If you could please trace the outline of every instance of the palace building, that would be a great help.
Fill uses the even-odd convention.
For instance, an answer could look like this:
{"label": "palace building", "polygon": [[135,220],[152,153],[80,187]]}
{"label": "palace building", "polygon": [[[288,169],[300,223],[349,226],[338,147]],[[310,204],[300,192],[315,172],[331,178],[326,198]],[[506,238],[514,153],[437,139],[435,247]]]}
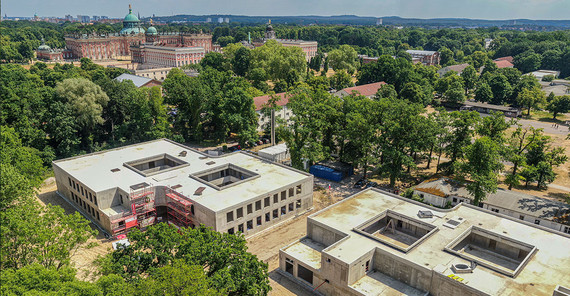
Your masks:
{"label": "palace building", "polygon": [[[202,47],[204,54],[213,50],[212,40],[212,36],[208,34],[178,33],[174,33],[160,34],[155,27],[151,26],[146,30],[142,27],[141,22],[132,12],[131,6],[129,4],[129,12],[125,17],[123,21],[123,28],[120,32],[113,34],[90,35],[84,34],[78,34],[65,36],[66,45],[71,54],[71,58],[77,59],[85,57],[94,60],[104,60],[130,57],[133,47],[136,52],[134,58],[140,61],[140,55],[146,54],[147,50],[141,51],[138,47],[144,44],[167,47]],[[190,61],[195,57],[185,52],[182,56],[181,62]],[[165,50],[165,59],[171,59],[170,51]],[[148,51],[151,53],[155,56],[157,51]],[[160,64],[164,66],[177,63],[172,63]]]}
{"label": "palace building", "polygon": [[307,61],[316,56],[318,47],[318,41],[308,41],[292,39],[280,39],[276,38],[276,34],[272,26],[270,21],[266,28],[265,34],[263,39],[253,41],[252,43],[254,47],[259,47],[265,44],[266,41],[271,40],[275,40],[279,43],[286,47],[298,47],[302,49],[305,54],[305,57]]}

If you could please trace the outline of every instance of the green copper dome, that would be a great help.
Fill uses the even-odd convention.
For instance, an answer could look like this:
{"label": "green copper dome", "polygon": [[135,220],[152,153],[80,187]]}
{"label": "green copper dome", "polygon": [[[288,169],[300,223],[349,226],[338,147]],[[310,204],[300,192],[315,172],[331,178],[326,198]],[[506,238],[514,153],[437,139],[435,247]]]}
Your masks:
{"label": "green copper dome", "polygon": [[131,6],[129,4],[129,14],[126,15],[123,22],[123,28],[120,32],[120,34],[138,34],[143,33],[146,31],[140,27],[140,21],[132,12]]}
{"label": "green copper dome", "polygon": [[50,51],[51,49],[47,44],[46,46],[45,41],[43,37],[42,37],[41,41],[42,43],[38,48],[39,51]]}
{"label": "green copper dome", "polygon": [[146,32],[147,35],[156,35],[158,34],[157,29],[153,26],[152,26],[148,28]]}

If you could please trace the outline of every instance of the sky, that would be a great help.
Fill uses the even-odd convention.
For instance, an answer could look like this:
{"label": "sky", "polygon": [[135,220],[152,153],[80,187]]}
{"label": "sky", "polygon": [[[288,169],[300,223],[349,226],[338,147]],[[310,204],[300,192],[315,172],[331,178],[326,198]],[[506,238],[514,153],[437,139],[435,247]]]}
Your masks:
{"label": "sky", "polygon": [[103,15],[111,17],[124,17],[128,12],[128,3],[132,4],[134,12],[144,16],[164,16],[182,14],[200,15],[215,14],[226,14],[260,16],[335,15],[352,15],[377,17],[388,16],[397,16],[409,18],[445,18],[504,19],[570,19],[570,0],[88,0],[1,0],[1,14],[11,16],[63,16],[67,14],[75,15]]}

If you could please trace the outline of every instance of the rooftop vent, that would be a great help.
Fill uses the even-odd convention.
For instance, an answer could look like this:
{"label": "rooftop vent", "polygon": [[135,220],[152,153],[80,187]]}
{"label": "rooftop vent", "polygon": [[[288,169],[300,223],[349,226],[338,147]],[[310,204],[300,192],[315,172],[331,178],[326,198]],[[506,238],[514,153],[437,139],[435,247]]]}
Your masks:
{"label": "rooftop vent", "polygon": [[182,187],[182,185],[180,184],[178,184],[171,187],[173,189],[177,189]]}
{"label": "rooftop vent", "polygon": [[202,195],[202,192],[207,188],[205,187],[199,187],[194,193],[194,195]]}
{"label": "rooftop vent", "polygon": [[473,261],[472,261],[470,265],[460,263],[458,264],[453,264],[451,268],[454,272],[455,273],[473,273],[473,270],[477,267],[477,263]]}
{"label": "rooftop vent", "polygon": [[116,173],[114,172],[118,172],[121,170],[118,168],[113,168],[115,169],[111,169],[111,172]]}
{"label": "rooftop vent", "polygon": [[443,224],[443,226],[450,227],[448,228],[454,229],[459,226],[459,225],[465,221],[463,218],[459,217],[455,217],[451,219],[450,219]]}
{"label": "rooftop vent", "polygon": [[202,156],[198,158],[201,160],[206,159],[209,157],[207,156]]}
{"label": "rooftop vent", "polygon": [[431,218],[433,217],[433,213],[431,211],[427,210],[419,210],[417,215],[418,215],[419,218]]}
{"label": "rooftop vent", "polygon": [[209,161],[211,162],[207,162],[206,165],[212,165],[216,163],[213,161]]}
{"label": "rooftop vent", "polygon": [[187,151],[181,151],[178,156],[182,157],[186,157],[187,153]]}

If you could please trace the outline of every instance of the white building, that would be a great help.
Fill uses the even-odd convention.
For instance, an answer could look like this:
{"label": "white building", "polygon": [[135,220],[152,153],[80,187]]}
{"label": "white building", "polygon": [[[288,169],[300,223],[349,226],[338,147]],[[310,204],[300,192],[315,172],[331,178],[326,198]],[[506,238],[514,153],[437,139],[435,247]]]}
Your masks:
{"label": "white building", "polygon": [[566,295],[570,282],[570,236],[544,227],[499,214],[467,204],[460,204],[451,209],[439,209],[408,199],[371,188],[351,196],[308,217],[306,236],[280,250],[279,257],[279,272],[302,286],[321,295],[427,295],[450,296],[500,295]]}
{"label": "white building", "polygon": [[[485,200],[480,203],[480,207],[518,219],[546,227],[558,231],[570,234],[570,205],[514,191],[499,188],[496,193],[489,194]],[[414,188],[414,193],[423,198],[424,202],[439,207],[445,207],[448,202],[452,207],[463,202],[468,203],[472,203],[472,197],[465,187],[457,181],[447,178],[439,178],[425,181]]]}
{"label": "white building", "polygon": [[275,112],[275,119],[280,118],[284,119],[286,123],[290,123],[290,119],[293,115],[292,111],[288,107],[287,105],[291,96],[284,92],[271,95],[266,95],[253,98],[257,115],[258,113],[258,131],[263,131],[266,125],[270,124],[271,120],[270,116],[268,114],[267,116],[262,114],[262,110],[269,102],[272,96],[278,97],[279,98],[276,102],[277,105],[281,107],[281,109]]}
{"label": "white building", "polygon": [[237,152],[218,157],[210,156],[169,140],[162,139],[60,160],[53,162],[58,194],[110,236],[124,234],[134,227],[142,229],[158,221],[167,222],[178,227],[193,227],[202,224],[221,232],[252,234],[300,214],[312,208],[313,175],[274,163],[244,152]]}

